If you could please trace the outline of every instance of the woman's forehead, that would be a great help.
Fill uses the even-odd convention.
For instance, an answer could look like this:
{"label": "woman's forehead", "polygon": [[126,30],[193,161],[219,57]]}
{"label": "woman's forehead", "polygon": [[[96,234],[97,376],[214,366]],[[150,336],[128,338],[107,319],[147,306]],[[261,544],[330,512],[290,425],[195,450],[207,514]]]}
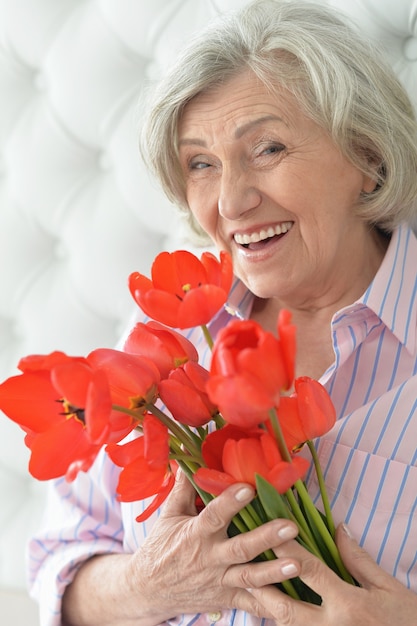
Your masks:
{"label": "woman's forehead", "polygon": [[234,128],[234,132],[238,136],[244,133],[248,127],[261,122],[276,121],[291,126],[291,120],[301,115],[301,110],[294,97],[285,88],[278,88],[272,92],[259,78],[252,73],[245,73],[232,78],[221,86],[217,85],[195,96],[184,108],[179,124],[179,138],[184,140],[189,132],[200,134],[198,131],[213,125],[222,125],[226,128],[230,123]]}

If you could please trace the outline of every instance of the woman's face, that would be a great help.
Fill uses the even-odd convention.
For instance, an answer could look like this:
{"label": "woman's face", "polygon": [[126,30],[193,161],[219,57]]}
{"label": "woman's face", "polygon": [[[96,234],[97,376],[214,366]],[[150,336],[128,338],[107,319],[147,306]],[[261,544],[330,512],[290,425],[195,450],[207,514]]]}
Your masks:
{"label": "woman's face", "polygon": [[372,191],[375,184],[347,161],[322,128],[305,116],[292,95],[282,89],[279,95],[272,93],[251,73],[247,72],[233,79],[220,88],[198,95],[186,106],[179,128],[179,155],[185,179],[187,201],[194,216],[219,249],[228,250],[232,256],[235,272],[257,296],[264,298],[277,297],[296,306],[309,305],[321,298],[335,298],[367,261],[370,235],[368,226],[354,214],[361,191]]}

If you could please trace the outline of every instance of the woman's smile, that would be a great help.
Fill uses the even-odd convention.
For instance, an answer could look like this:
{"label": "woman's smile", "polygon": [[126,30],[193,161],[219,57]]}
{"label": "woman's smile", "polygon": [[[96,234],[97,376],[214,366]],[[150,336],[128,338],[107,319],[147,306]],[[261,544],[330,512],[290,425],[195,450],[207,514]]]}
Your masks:
{"label": "woman's smile", "polygon": [[235,233],[233,236],[235,243],[242,246],[246,249],[254,250],[261,249],[265,245],[287,233],[291,228],[293,224],[292,222],[286,222],[273,226],[264,227],[259,230],[255,230],[251,232],[239,233]]}

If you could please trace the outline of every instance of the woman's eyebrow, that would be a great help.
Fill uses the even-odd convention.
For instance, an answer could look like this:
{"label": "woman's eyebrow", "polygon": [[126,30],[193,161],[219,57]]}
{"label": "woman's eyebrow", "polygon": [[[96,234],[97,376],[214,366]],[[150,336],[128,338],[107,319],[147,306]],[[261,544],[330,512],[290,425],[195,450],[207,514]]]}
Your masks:
{"label": "woman's eyebrow", "polygon": [[[262,124],[269,121],[277,121],[286,125],[287,127],[287,124],[283,118],[279,116],[273,115],[265,115],[250,121],[240,126],[235,130],[234,137],[237,139],[241,138],[245,133]],[[200,138],[180,138],[178,142],[178,146],[187,145],[198,145],[202,147],[206,147],[207,145],[205,141]]]}
{"label": "woman's eyebrow", "polygon": [[271,121],[277,121],[286,125],[287,127],[287,124],[283,118],[279,116],[270,114],[269,115],[265,115],[255,119],[249,121],[236,129],[235,134],[235,138],[240,138],[247,132],[266,122]]}

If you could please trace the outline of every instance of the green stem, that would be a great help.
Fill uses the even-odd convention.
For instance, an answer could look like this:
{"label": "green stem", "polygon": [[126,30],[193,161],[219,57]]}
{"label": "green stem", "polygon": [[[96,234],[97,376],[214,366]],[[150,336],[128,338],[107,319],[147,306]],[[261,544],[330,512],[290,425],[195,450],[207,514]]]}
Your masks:
{"label": "green stem", "polygon": [[153,404],[147,404],[146,407],[152,414],[156,416],[183,445],[186,450],[193,456],[202,458],[199,448],[195,444],[192,437],[181,427],[173,420],[157,407]]}
{"label": "green stem", "polygon": [[[352,578],[346,569],[342,561],[333,537],[311,499],[303,483],[299,478],[294,485],[304,506],[308,510],[313,521],[337,567],[343,579],[349,582],[353,582]],[[291,462],[291,456],[285,442],[277,414],[275,409],[270,409],[270,418],[280,453],[284,461]],[[293,512],[299,523],[299,527],[304,529],[311,538],[312,545],[317,547],[312,551],[320,556],[320,551],[312,535],[311,531],[306,525],[306,521],[291,490],[289,490],[286,494],[289,499]]]}
{"label": "green stem", "polygon": [[130,409],[127,407],[122,406],[113,404],[112,407],[113,410],[124,413],[131,416],[132,417],[137,421],[139,422],[143,417],[142,413],[138,413],[138,409]]}
{"label": "green stem", "polygon": [[206,341],[209,348],[212,349],[214,344],[213,339],[207,326],[207,325],[203,324],[205,325],[201,325],[201,328]]}
{"label": "green stem", "polygon": [[205,437],[206,433],[201,432],[200,430],[200,436],[195,432],[194,432],[190,426],[183,424],[182,423],[181,430],[182,430],[187,433],[189,437],[193,440],[199,450],[200,450],[202,441]]}
{"label": "green stem", "polygon": [[335,526],[332,514],[327,492],[324,481],[324,477],[322,471],[315,446],[311,440],[307,441],[308,446],[313,459],[315,469],[319,485],[321,497],[329,530],[333,540],[335,536]]}
{"label": "green stem", "polygon": [[337,567],[342,578],[348,582],[353,583],[353,579],[345,567],[343,563],[334,540],[329,531],[320,514],[312,501],[310,496],[303,482],[299,478],[294,485],[305,508],[308,509],[315,526],[317,529]]}
{"label": "green stem", "polygon": [[242,510],[244,511],[246,510],[250,516],[254,523],[254,524],[255,525],[250,528],[254,528],[259,527],[263,525],[263,521],[262,520],[255,509],[251,503],[250,503]]}
{"label": "green stem", "polygon": [[278,417],[276,409],[272,408],[269,412],[270,419],[279,451],[283,460],[291,463],[292,461],[291,455],[286,444],[281,427]]}
{"label": "green stem", "polygon": [[[233,519],[233,521],[240,531],[242,533],[260,527],[263,523],[261,519],[252,505],[248,504],[245,508],[240,511]],[[290,580],[287,580],[280,583],[290,597],[300,600],[300,597]],[[277,558],[272,549],[270,549],[263,552],[263,557],[267,560],[274,560]],[[239,518],[239,516],[243,520],[243,524]]]}
{"label": "green stem", "polygon": [[201,468],[201,458],[199,457],[194,457],[190,455],[186,454],[182,451],[179,452],[173,451],[170,456],[171,460],[175,460],[178,462],[188,462],[188,466],[190,464],[194,464],[196,471],[200,466]]}
{"label": "green stem", "polygon": [[309,527],[307,522],[293,493],[292,489],[289,489],[285,494],[289,504],[289,509],[293,516],[294,521],[297,523],[299,530],[299,535],[300,537],[308,548],[310,552],[321,558],[320,550]]}
{"label": "green stem", "polygon": [[[289,508],[299,528],[300,536],[306,545],[308,545],[311,552],[320,556],[320,552],[305,518],[291,489],[289,489],[285,495],[288,501]],[[285,441],[276,409],[274,408],[269,411],[270,419],[279,451],[283,460],[286,462],[292,463],[292,458]]]}
{"label": "green stem", "polygon": [[213,420],[215,424],[217,430],[221,428],[226,425],[226,422],[220,413],[216,413],[213,417]]}

